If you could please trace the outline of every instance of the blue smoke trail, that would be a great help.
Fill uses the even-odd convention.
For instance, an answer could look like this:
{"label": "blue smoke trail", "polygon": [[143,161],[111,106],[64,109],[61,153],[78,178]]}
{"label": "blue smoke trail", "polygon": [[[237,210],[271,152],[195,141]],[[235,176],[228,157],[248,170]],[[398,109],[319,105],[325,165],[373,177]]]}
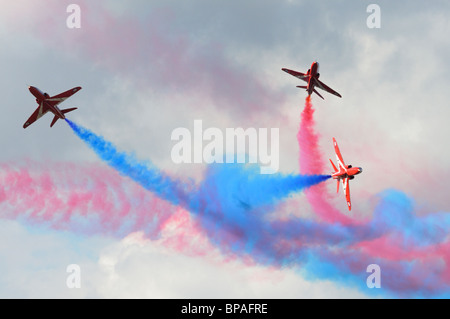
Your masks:
{"label": "blue smoke trail", "polygon": [[374,295],[398,293],[408,296],[448,296],[448,287],[442,279],[448,269],[431,259],[408,260],[394,261],[387,258],[373,256],[354,245],[379,238],[396,239],[398,234],[405,242],[400,247],[405,253],[419,247],[445,244],[448,237],[450,218],[448,213],[431,214],[423,217],[416,216],[413,201],[402,192],[392,190],[382,193],[372,221],[364,225],[348,225],[321,223],[300,218],[291,217],[284,220],[277,219],[270,215],[280,200],[304,189],[328,179],[329,175],[261,175],[257,166],[236,164],[218,164],[208,166],[204,179],[198,186],[190,185],[167,176],[151,163],[138,161],[133,155],[120,152],[109,142],[73,122],[66,120],[75,133],[92,148],[100,158],[123,175],[127,176],[165,200],[189,210],[197,219],[210,240],[223,252],[249,256],[257,263],[275,266],[302,265],[304,271],[311,277],[336,280],[358,287],[366,292],[365,281],[368,275],[365,270],[368,264],[377,263],[383,270],[383,285],[388,291],[371,291]]}
{"label": "blue smoke trail", "polygon": [[202,208],[202,204],[215,189],[215,201],[219,203],[221,207],[226,209],[244,207],[248,209],[254,207],[273,204],[289,195],[331,178],[329,175],[289,175],[277,174],[265,175],[259,174],[256,165],[231,164],[211,165],[202,184],[197,188],[169,177],[162,172],[153,164],[149,161],[144,162],[138,160],[131,154],[118,151],[114,145],[91,131],[67,119],[66,121],[78,137],[84,141],[103,161],[123,175],[127,176],[148,190],[153,192],[160,197],[176,205],[180,205],[196,212]]}
{"label": "blue smoke trail", "polygon": [[67,119],[67,122],[78,137],[84,141],[102,160],[121,174],[129,177],[146,189],[151,191],[160,197],[176,205],[185,204],[188,193],[187,187],[180,182],[172,179],[164,174],[149,161],[145,162],[139,161],[131,154],[117,151],[116,147],[111,143],[87,129],[82,127]]}
{"label": "blue smoke trail", "polygon": [[[150,162],[140,162],[133,155],[118,151],[112,143],[67,119],[67,122],[79,138],[86,142],[89,147],[104,161],[123,175],[127,176],[148,190],[153,192],[163,199],[187,209],[196,216],[198,220],[212,242],[218,245],[220,249],[230,251],[237,254],[248,253],[257,260],[264,263],[279,264],[290,262],[285,258],[279,258],[285,253],[278,245],[277,237],[281,235],[284,238],[299,238],[299,229],[304,231],[303,236],[308,236],[309,231],[316,229],[308,222],[296,222],[298,227],[293,231],[293,223],[289,221],[283,222],[278,221],[269,222],[266,216],[280,200],[313,185],[329,179],[330,175],[290,175],[276,174],[266,175],[260,174],[258,165],[228,164],[213,164],[208,167],[204,180],[197,186],[189,185],[165,175]],[[343,240],[349,237],[345,230],[336,226],[323,227],[322,232],[328,234],[332,238]]]}

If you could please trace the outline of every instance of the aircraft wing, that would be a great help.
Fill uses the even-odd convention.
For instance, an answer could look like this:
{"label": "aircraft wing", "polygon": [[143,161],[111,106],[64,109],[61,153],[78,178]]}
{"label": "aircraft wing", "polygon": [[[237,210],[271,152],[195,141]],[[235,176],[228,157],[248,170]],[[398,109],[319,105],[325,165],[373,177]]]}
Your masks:
{"label": "aircraft wing", "polygon": [[33,113],[24,124],[23,127],[24,128],[28,127],[30,125],[40,118],[48,112],[48,109],[44,109],[43,103],[41,103],[41,104]]}
{"label": "aircraft wing", "polygon": [[339,169],[340,170],[342,170],[347,171],[346,166],[343,159],[341,154],[337,143],[335,139],[336,138],[333,138],[333,142],[335,149],[336,156]]}
{"label": "aircraft wing", "polygon": [[298,78],[307,82],[309,78],[309,76],[297,71],[292,70],[284,68],[282,70]]}
{"label": "aircraft wing", "polygon": [[64,92],[54,96],[47,99],[48,102],[52,103],[53,106],[55,106],[61,103],[74,94],[80,90],[81,90],[81,87],[77,87],[73,88]]}
{"label": "aircraft wing", "polygon": [[341,95],[326,85],[322,82],[320,80],[316,79],[316,85],[321,89],[326,91],[339,97],[343,97]]}
{"label": "aircraft wing", "polygon": [[343,179],[342,178],[343,190],[345,194],[347,203],[350,212],[351,208],[350,191],[349,183],[349,179],[348,177]]}

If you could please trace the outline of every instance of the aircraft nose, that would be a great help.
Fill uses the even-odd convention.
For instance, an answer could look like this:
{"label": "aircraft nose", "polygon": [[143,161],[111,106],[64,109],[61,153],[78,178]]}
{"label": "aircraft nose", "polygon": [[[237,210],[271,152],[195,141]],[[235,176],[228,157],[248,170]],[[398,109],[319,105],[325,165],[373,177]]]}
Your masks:
{"label": "aircraft nose", "polygon": [[360,174],[363,170],[360,166],[359,169]]}

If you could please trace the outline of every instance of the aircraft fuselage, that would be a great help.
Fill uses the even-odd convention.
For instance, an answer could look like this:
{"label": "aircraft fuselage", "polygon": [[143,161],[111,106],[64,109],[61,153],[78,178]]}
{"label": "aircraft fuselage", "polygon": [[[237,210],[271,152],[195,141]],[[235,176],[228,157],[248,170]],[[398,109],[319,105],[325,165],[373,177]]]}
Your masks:
{"label": "aircraft fuselage", "polygon": [[308,95],[312,95],[314,88],[315,84],[315,80],[318,79],[319,75],[318,71],[319,69],[319,63],[317,62],[313,62],[309,70],[309,78],[307,88]]}
{"label": "aircraft fuselage", "polygon": [[362,168],[360,167],[352,167],[351,165],[347,165],[346,168],[347,168],[347,172],[346,172],[343,170],[336,172],[331,175],[333,179],[338,179],[348,178],[353,179],[352,177],[361,173],[362,172]]}
{"label": "aircraft fuselage", "polygon": [[65,119],[65,116],[61,111],[56,105],[52,105],[52,103],[49,103],[48,100],[51,97],[46,93],[44,93],[37,88],[32,86],[29,86],[29,90],[36,98],[36,102],[41,106],[41,110],[42,114],[47,113],[45,112],[50,111],[55,115],[56,115],[61,119]]}

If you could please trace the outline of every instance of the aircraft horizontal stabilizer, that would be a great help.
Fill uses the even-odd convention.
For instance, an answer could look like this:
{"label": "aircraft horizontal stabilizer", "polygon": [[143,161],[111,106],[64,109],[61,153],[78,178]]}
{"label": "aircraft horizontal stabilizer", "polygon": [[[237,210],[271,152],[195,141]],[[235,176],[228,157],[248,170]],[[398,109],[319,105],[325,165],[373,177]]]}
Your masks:
{"label": "aircraft horizontal stabilizer", "polygon": [[76,107],[74,108],[70,108],[61,110],[62,113],[64,114],[68,113],[77,109]]}
{"label": "aircraft horizontal stabilizer", "polygon": [[59,116],[57,115],[55,115],[50,125],[51,128],[56,122],[59,118]]}
{"label": "aircraft horizontal stabilizer", "polygon": [[334,172],[338,172],[338,170],[331,159],[329,159],[332,166],[334,170]]}
{"label": "aircraft horizontal stabilizer", "polygon": [[325,99],[314,89],[313,88],[313,92],[317,94],[320,98]]}

